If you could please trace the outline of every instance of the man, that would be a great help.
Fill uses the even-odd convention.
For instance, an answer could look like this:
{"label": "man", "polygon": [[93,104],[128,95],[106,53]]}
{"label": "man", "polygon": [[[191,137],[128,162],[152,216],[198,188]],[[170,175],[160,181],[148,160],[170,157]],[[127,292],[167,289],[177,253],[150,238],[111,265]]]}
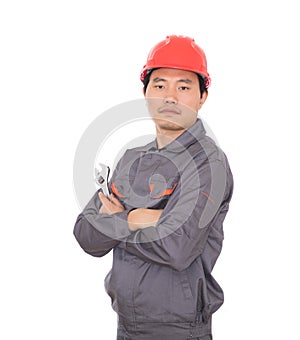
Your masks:
{"label": "man", "polygon": [[156,140],[145,146],[127,150],[117,165],[110,182],[111,195],[107,197],[99,190],[78,217],[74,230],[75,236],[82,248],[91,255],[101,257],[113,249],[113,266],[105,281],[106,289],[112,300],[112,306],[118,314],[118,340],[159,340],[212,339],[211,316],[223,304],[223,292],[211,274],[212,270],[221,251],[223,238],[223,222],[228,209],[233,187],[233,180],[226,156],[207,135],[201,121],[197,116],[199,110],[205,102],[210,79],[203,50],[189,37],[169,36],[151,50],[141,74],[147,106],[156,126]]}

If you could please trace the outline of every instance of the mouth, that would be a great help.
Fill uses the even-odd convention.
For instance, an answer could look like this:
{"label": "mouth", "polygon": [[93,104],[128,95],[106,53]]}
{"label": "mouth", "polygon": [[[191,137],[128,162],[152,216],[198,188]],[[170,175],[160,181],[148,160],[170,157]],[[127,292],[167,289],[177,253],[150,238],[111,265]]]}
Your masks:
{"label": "mouth", "polygon": [[161,107],[160,109],[159,107],[157,111],[160,113],[168,115],[180,115],[181,113],[181,111],[179,109],[171,107]]}

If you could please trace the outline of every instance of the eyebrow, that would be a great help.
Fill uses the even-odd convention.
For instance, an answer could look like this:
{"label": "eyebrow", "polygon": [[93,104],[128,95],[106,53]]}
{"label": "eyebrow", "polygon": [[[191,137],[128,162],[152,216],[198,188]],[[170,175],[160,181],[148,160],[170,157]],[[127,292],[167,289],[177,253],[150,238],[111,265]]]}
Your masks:
{"label": "eyebrow", "polygon": [[[184,83],[189,84],[193,83],[191,82],[193,81],[187,78],[183,78],[185,79],[181,79],[177,80],[177,83],[183,82]],[[155,83],[160,82],[166,82],[167,80],[163,78],[157,77],[153,79],[154,84]]]}

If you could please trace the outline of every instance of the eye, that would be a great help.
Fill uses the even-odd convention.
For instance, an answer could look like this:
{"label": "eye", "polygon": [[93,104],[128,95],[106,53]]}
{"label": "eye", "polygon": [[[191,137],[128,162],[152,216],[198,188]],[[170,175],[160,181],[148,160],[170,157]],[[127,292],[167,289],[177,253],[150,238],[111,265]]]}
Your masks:
{"label": "eye", "polygon": [[185,91],[189,90],[189,87],[186,86],[182,86],[178,88],[180,89],[178,90]]}
{"label": "eye", "polygon": [[164,85],[155,85],[154,88],[161,89],[165,88],[164,87]]}

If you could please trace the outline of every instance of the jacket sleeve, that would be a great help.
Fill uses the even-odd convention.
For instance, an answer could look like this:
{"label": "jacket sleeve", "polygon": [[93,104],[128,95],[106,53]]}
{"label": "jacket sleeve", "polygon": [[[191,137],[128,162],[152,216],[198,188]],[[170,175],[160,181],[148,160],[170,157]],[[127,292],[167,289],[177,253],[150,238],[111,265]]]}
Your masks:
{"label": "jacket sleeve", "polygon": [[113,248],[123,239],[127,237],[131,234],[130,230],[128,229],[127,218],[128,211],[126,210],[122,212],[111,215],[105,214],[99,214],[99,210],[101,206],[100,200],[98,197],[98,191],[97,191],[77,219],[74,228],[74,236],[84,251],[91,255],[98,257],[104,256],[106,254]]}
{"label": "jacket sleeve", "polygon": [[225,217],[231,195],[232,185],[232,179],[231,174],[221,161],[217,160],[198,167],[198,171],[194,172],[187,170],[181,176],[180,182],[171,196],[156,226],[139,230],[128,237],[126,243],[122,242],[119,246],[146,261],[169,266],[176,270],[180,271],[186,269],[202,252],[206,244],[210,230],[215,223],[222,224]]}
{"label": "jacket sleeve", "polygon": [[[101,202],[98,196],[99,190],[97,191],[77,218],[73,232],[76,239],[84,251],[91,255],[98,257],[103,256],[120,243],[120,241],[126,239],[131,233],[128,227],[127,218],[129,210],[126,210],[122,212],[110,215],[108,214],[99,214],[99,210],[101,206]],[[119,162],[113,175],[112,180],[118,171],[121,162]]]}

